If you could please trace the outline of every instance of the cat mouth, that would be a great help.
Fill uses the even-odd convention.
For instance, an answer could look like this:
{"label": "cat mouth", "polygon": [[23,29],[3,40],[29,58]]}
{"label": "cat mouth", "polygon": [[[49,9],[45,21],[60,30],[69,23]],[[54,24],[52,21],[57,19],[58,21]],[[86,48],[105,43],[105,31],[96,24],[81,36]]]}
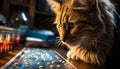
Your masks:
{"label": "cat mouth", "polygon": [[71,41],[73,42],[68,41],[64,42],[63,40],[62,43],[68,46],[78,46],[79,43],[77,42],[75,42]]}

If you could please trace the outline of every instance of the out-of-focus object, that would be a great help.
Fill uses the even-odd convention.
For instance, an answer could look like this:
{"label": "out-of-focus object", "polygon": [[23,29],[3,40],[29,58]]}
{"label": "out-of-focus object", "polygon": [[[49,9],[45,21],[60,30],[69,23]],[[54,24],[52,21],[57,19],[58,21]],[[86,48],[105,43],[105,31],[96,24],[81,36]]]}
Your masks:
{"label": "out-of-focus object", "polygon": [[0,12],[0,25],[6,25],[6,17],[2,14]]}
{"label": "out-of-focus object", "polygon": [[21,48],[20,47],[20,43],[19,45],[20,39],[20,32],[17,30],[16,29],[3,26],[0,26],[0,57],[4,56],[7,52],[17,49]]}
{"label": "out-of-focus object", "polygon": [[18,12],[12,15],[11,18],[9,25],[9,27],[15,28],[19,30],[21,33],[20,37],[21,35],[20,39],[21,37],[21,39],[20,43],[24,45],[25,41],[25,36],[24,36],[27,29],[28,29],[29,19],[29,18],[26,13],[26,8],[22,6],[19,6],[18,11]]}
{"label": "out-of-focus object", "polygon": [[13,28],[2,26],[0,26],[0,30],[16,30]]}
{"label": "out-of-focus object", "polygon": [[26,44],[24,45],[29,46],[33,46],[36,47],[34,46],[45,47],[53,47],[55,40],[55,35],[52,31],[48,30],[38,30],[40,31],[32,30],[27,30],[25,34],[27,38],[26,39]]}
{"label": "out-of-focus object", "polygon": [[25,12],[25,10],[26,12],[25,7],[20,6],[18,12],[17,12],[11,16],[11,18],[9,26],[15,28],[22,28],[20,27],[24,28],[22,27],[26,28],[29,26],[27,26],[29,22],[29,20]]}
{"label": "out-of-focus object", "polygon": [[48,30],[38,30],[40,31],[32,30],[27,30],[26,33],[27,38],[28,37],[32,37],[44,40],[44,41],[53,42],[55,41],[55,35],[52,31]]}

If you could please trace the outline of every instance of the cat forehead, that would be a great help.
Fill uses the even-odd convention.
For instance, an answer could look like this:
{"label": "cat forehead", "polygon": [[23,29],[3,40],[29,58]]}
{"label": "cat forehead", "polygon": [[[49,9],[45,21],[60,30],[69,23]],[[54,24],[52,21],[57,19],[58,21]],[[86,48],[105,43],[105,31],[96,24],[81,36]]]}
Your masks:
{"label": "cat forehead", "polygon": [[89,20],[86,18],[88,17],[77,15],[67,17],[69,18],[63,17],[62,18],[62,14],[61,16],[57,16],[54,22],[57,23],[61,23],[59,22],[64,23],[68,23],[66,22],[75,23],[81,21]]}
{"label": "cat forehead", "polygon": [[58,22],[66,23],[68,21],[73,23],[78,21],[82,21],[81,20],[83,21],[86,20],[87,16],[86,14],[88,14],[88,10],[79,9],[81,10],[79,11],[77,11],[70,7],[68,6],[70,5],[63,5],[63,7],[62,5],[60,9],[56,14],[56,18],[55,23],[60,23]]}

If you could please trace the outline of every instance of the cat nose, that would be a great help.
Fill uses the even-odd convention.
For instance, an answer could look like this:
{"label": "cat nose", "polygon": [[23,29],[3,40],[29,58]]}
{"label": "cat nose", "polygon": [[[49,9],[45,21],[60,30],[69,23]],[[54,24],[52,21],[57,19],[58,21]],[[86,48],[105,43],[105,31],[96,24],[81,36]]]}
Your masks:
{"label": "cat nose", "polygon": [[61,41],[66,42],[66,38],[67,37],[63,36],[61,37]]}
{"label": "cat nose", "polygon": [[61,32],[60,38],[62,42],[63,40],[65,43],[68,37],[68,32]]}

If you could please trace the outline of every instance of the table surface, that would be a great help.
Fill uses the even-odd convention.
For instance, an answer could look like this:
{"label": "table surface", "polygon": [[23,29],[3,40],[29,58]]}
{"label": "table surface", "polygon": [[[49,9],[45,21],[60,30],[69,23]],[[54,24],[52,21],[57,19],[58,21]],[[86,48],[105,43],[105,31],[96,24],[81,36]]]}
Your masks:
{"label": "table surface", "polygon": [[[66,54],[68,52],[63,49],[57,48],[44,48],[45,49],[55,50],[59,53],[67,60],[71,63],[78,69],[102,69],[102,68],[95,66],[87,64],[81,61],[77,61],[69,59],[67,59]],[[5,64],[13,57],[22,50],[20,49],[16,50],[15,50],[11,52],[10,52],[2,57],[0,59],[0,67],[1,67]],[[42,48],[42,49],[43,49],[43,48]]]}

